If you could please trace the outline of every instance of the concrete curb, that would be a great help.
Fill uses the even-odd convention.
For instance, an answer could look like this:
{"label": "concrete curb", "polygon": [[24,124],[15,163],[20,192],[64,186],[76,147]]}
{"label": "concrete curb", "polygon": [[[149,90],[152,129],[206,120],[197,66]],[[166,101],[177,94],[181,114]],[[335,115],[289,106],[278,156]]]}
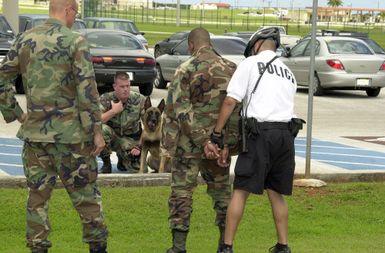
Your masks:
{"label": "concrete curb", "polygon": [[[135,187],[158,186],[170,186],[171,175],[167,173],[162,174],[115,174],[107,175],[103,174],[98,176],[98,185],[104,187]],[[380,172],[376,173],[345,173],[323,174],[312,174],[311,178],[322,180],[326,182],[366,182],[385,181],[385,172]],[[24,176],[5,176],[0,178],[0,188],[26,188],[26,180]],[[295,178],[304,178],[304,174],[295,174]],[[63,187],[62,183],[57,179],[57,187]],[[203,179],[199,176],[199,183],[204,183]],[[231,175],[231,182],[233,179],[233,175]]]}

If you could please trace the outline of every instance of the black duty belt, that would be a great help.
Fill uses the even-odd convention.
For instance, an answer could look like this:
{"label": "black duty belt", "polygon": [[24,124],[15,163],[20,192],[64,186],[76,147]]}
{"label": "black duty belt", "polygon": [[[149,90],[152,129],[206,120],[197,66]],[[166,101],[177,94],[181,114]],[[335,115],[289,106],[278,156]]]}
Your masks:
{"label": "black duty belt", "polygon": [[258,129],[263,130],[276,129],[280,129],[284,130],[289,129],[289,123],[287,122],[256,122]]}

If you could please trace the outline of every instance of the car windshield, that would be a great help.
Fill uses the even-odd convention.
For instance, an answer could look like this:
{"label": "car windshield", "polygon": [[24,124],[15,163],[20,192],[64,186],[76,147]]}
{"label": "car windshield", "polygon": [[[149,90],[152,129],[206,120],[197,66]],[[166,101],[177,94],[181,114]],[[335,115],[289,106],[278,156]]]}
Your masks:
{"label": "car windshield", "polygon": [[332,54],[372,54],[372,53],[368,47],[364,44],[358,41],[348,40],[332,40],[327,42],[329,52]]}
{"label": "car windshield", "polygon": [[8,25],[4,19],[3,21],[3,17],[0,17],[0,36],[11,37],[13,37],[11,28]]}
{"label": "car windshield", "polygon": [[213,38],[212,41],[214,47],[217,52],[218,53],[222,55],[243,55],[246,45],[242,40],[236,39]]}
{"label": "car windshield", "polygon": [[369,39],[363,39],[373,50],[376,54],[385,54],[385,50],[373,40]]}
{"label": "car windshield", "polygon": [[86,27],[84,23],[80,21],[78,21],[76,20],[73,25],[71,29],[74,30],[85,29]]}
{"label": "car windshield", "polygon": [[87,40],[89,44],[90,48],[96,48],[117,49],[122,49],[120,48],[129,49],[143,49],[143,48],[141,44],[137,39],[127,36],[119,34],[103,33],[91,33],[87,35]]}
{"label": "car windshield", "polygon": [[128,32],[135,34],[138,34],[139,32],[139,31],[135,25],[135,24],[131,22],[119,21],[103,21],[99,24],[99,28],[105,28],[109,29],[120,30]]}
{"label": "car windshield", "polygon": [[44,18],[40,19],[35,19],[33,25],[35,27],[42,24],[43,23],[47,20],[47,18]]}

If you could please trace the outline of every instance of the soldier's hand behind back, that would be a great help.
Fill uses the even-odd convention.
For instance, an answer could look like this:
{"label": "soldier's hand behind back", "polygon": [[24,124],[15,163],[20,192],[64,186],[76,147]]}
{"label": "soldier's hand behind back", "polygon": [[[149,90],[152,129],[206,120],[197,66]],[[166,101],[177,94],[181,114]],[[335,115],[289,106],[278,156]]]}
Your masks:
{"label": "soldier's hand behind back", "polygon": [[220,156],[217,161],[217,164],[221,167],[228,167],[230,165],[229,154],[229,149],[227,145],[225,145],[223,149],[220,152]]}
{"label": "soldier's hand behind back", "polygon": [[123,111],[124,107],[123,108],[123,103],[120,101],[115,103],[114,101],[111,101],[111,110],[116,114],[117,114]]}
{"label": "soldier's hand behind back", "polygon": [[91,154],[94,156],[98,156],[103,149],[104,149],[105,145],[105,141],[102,134],[100,133],[95,133],[94,137],[94,141],[95,149],[93,153]]}
{"label": "soldier's hand behind back", "polygon": [[216,144],[212,143],[210,142],[212,141],[208,141],[204,146],[204,152],[207,159],[218,159],[220,156],[220,150]]}

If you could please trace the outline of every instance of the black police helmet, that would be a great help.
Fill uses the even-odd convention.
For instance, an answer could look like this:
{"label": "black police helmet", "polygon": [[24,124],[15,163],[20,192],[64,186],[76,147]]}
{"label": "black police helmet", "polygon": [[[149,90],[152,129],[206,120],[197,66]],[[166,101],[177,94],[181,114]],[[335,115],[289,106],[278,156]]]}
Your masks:
{"label": "black police helmet", "polygon": [[268,28],[264,28],[254,33],[249,40],[244,52],[244,57],[248,57],[252,55],[252,49],[258,40],[260,40],[271,39],[275,41],[276,47],[277,49],[280,45],[280,36],[279,29],[276,27],[270,27]]}

